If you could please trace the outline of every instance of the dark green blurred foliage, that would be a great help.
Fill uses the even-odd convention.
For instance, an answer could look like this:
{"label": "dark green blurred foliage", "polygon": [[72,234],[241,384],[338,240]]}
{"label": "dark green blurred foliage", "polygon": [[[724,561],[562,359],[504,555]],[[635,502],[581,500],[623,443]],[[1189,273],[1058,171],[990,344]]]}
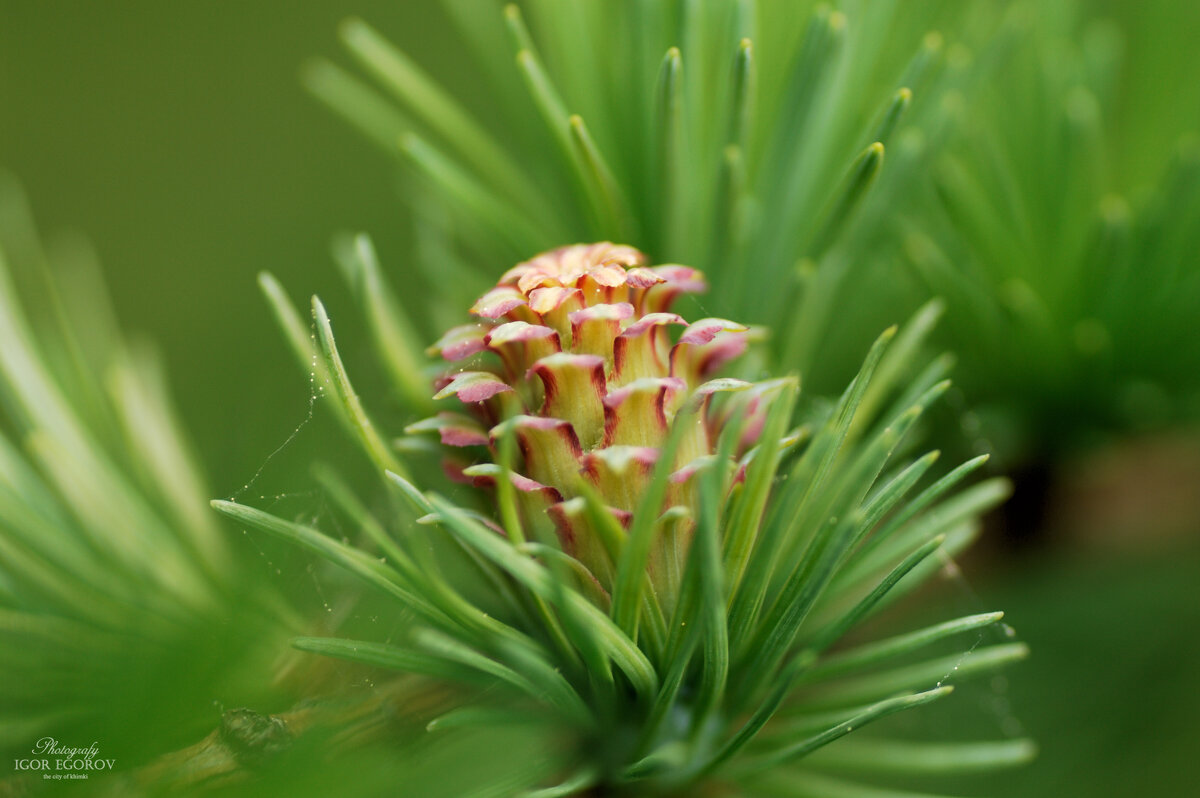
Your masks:
{"label": "dark green blurred foliage", "polygon": [[[981,422],[978,431],[1006,468],[1053,461],[1077,449],[1136,432],[1194,422],[1200,409],[1200,338],[1193,333],[1200,300],[1200,268],[1193,253],[1200,242],[1200,141],[1192,134],[1154,152],[1154,139],[1118,144],[1123,121],[1118,104],[1122,87],[1142,77],[1120,27],[1073,10],[1072,4],[1016,5],[997,21],[996,40],[1004,51],[958,110],[958,134],[935,163],[919,206],[904,210],[897,236],[904,251],[896,268],[915,272],[928,290],[946,299],[948,310],[941,340],[960,357],[959,383]],[[1156,132],[1160,136],[1185,120],[1168,118]]]}

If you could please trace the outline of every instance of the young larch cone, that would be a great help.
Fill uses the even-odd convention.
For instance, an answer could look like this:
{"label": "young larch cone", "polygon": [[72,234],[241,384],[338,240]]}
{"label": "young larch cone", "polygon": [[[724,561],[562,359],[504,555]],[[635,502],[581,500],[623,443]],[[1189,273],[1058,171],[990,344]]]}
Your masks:
{"label": "young larch cone", "polygon": [[627,525],[650,479],[673,423],[682,423],[663,511],[681,506],[690,512],[664,513],[650,560],[651,579],[661,593],[677,585],[694,518],[696,472],[712,457],[723,416],[708,406],[714,392],[749,391],[753,410],[757,385],[734,379],[712,379],[713,374],[746,349],[747,327],[728,320],[709,318],[690,323],[670,309],[680,294],[705,291],[702,273],[680,265],[645,266],[646,257],[634,248],[606,243],[562,247],[511,268],[470,310],[479,321],[451,329],[430,349],[458,367],[438,380],[435,400],[456,397],[470,413],[445,412],[408,428],[408,432],[438,431],[443,443],[452,447],[487,447],[492,461],[461,468],[461,475],[478,485],[492,485],[504,472],[496,463],[503,436],[513,434],[520,456],[508,476],[519,495],[527,528],[541,538],[556,534],[564,550],[588,568],[601,588],[610,589],[615,551],[589,523],[579,481],[590,482],[618,520]]}

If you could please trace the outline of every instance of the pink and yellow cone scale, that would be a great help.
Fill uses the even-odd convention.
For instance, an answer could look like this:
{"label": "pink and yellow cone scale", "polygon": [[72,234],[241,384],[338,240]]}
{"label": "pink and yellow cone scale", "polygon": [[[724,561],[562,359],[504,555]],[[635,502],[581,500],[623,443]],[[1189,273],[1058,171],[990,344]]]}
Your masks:
{"label": "pink and yellow cone scale", "polygon": [[[459,448],[488,447],[492,461],[463,468],[461,474],[478,485],[491,485],[504,471],[494,463],[502,436],[513,433],[521,455],[509,477],[520,498],[527,525],[537,534],[556,534],[564,551],[582,562],[605,590],[611,586],[613,552],[597,539],[587,520],[579,481],[587,480],[623,524],[635,510],[674,423],[682,423],[664,508],[694,508],[695,473],[713,454],[721,418],[709,406],[713,393],[748,391],[750,401],[741,405],[755,416],[759,387],[740,380],[711,378],[720,368],[747,348],[747,327],[728,320],[708,318],[690,323],[671,309],[681,294],[702,292],[707,287],[699,271],[676,265],[645,266],[646,257],[631,247],[606,243],[562,247],[511,268],[470,310],[479,321],[451,329],[430,350],[458,367],[437,381],[436,399],[458,398],[468,413],[445,412],[408,428],[410,432],[437,431],[445,445]],[[691,511],[667,514],[650,563],[652,582],[676,582],[691,531]]]}

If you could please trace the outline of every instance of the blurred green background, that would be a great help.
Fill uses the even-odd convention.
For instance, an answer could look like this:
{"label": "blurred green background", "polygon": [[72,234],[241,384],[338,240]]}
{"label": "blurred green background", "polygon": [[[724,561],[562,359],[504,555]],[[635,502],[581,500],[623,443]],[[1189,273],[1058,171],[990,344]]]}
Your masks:
{"label": "blurred green background", "polygon": [[[24,183],[45,234],[66,227],[84,230],[99,251],[123,325],[154,339],[166,354],[176,398],[219,496],[237,492],[308,414],[308,394],[253,283],[257,271],[269,268],[294,292],[320,292],[334,316],[350,305],[328,253],[329,236],[341,229],[369,230],[401,293],[410,225],[385,159],[301,91],[297,69],[311,55],[336,53],[334,25],[349,12],[368,20],[461,94],[473,95],[472,64],[460,55],[436,2],[226,2],[0,3],[0,162]],[[1194,435],[1173,432],[1072,464],[1072,479],[1051,479],[1048,541],[1015,553],[992,541],[965,568],[981,609],[1002,609],[1035,655],[1008,675],[1013,712],[1042,746],[1042,757],[1030,768],[989,778],[986,794],[1020,796],[1195,795],[1200,708],[1200,518],[1190,494],[1200,493],[1200,445]],[[1109,154],[1116,184],[1130,192],[1157,176],[1180,133],[1200,127],[1199,3],[1095,1],[1088,13],[1114,19],[1127,44]],[[288,456],[268,461],[261,490],[284,491],[303,482],[308,457]],[[342,324],[337,335],[353,371],[369,376],[360,324]],[[319,446],[319,427],[299,436],[295,447]]]}
{"label": "blurred green background", "polygon": [[[167,352],[177,399],[219,492],[230,493],[249,479],[265,457],[306,416],[305,382],[289,359],[254,282],[257,271],[269,268],[296,291],[326,294],[336,309],[342,285],[331,266],[329,239],[339,229],[369,229],[393,264],[406,238],[406,225],[391,181],[378,156],[301,91],[298,68],[307,57],[335,50],[333,30],[348,10],[344,4],[200,3],[3,3],[0,37],[0,161],[24,183],[44,233],[66,226],[86,231],[99,253],[125,328],[146,333]],[[430,3],[368,2],[355,7],[411,42],[422,55],[438,56],[437,44],[426,34]]]}

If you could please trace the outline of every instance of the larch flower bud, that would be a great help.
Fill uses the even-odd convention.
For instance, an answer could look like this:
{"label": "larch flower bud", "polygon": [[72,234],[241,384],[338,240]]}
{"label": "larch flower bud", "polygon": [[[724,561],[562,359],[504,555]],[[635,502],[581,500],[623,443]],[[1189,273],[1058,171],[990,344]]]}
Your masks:
{"label": "larch flower bud", "polygon": [[[622,523],[628,523],[649,481],[673,423],[682,421],[664,507],[694,508],[695,475],[713,454],[720,420],[709,406],[713,393],[753,388],[741,380],[711,378],[722,366],[745,351],[747,327],[728,320],[709,318],[690,323],[671,309],[680,295],[706,289],[701,272],[678,265],[645,266],[646,257],[634,248],[606,243],[562,247],[511,268],[470,310],[478,321],[449,330],[430,350],[456,366],[437,382],[435,399],[458,398],[468,413],[447,411],[408,428],[410,432],[437,431],[447,447],[488,447],[491,461],[462,468],[461,475],[478,485],[491,485],[505,472],[495,463],[503,436],[513,434],[521,455],[508,476],[519,495],[527,526],[542,535],[556,534],[563,550],[583,563],[605,590],[611,587],[612,555],[588,524],[580,481],[587,480]],[[676,512],[665,523],[650,560],[651,578],[662,588],[666,572],[679,573],[690,536],[693,513]]]}

